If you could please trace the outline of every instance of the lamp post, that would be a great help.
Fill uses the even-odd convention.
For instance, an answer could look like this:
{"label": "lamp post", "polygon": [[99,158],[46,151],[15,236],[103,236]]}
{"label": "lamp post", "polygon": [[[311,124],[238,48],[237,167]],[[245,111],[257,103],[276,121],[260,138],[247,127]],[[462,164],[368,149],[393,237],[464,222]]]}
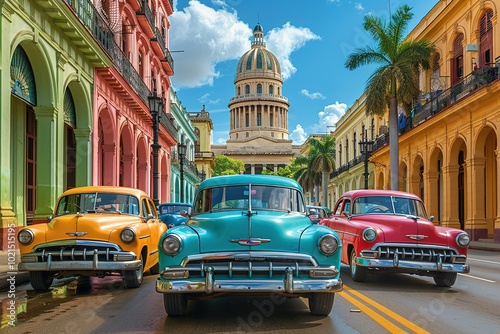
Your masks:
{"label": "lamp post", "polygon": [[206,177],[206,173],[204,169],[202,169],[201,176],[201,181],[204,181]]}
{"label": "lamp post", "polygon": [[182,143],[178,143],[178,151],[180,166],[180,202],[184,202],[184,160],[183,162],[186,152],[186,145]]}
{"label": "lamp post", "polygon": [[369,156],[373,151],[373,146],[374,142],[373,140],[369,141],[368,140],[367,132],[365,129],[365,133],[363,135],[363,140],[359,142],[360,148],[360,150],[364,156],[364,188],[368,190],[368,179],[369,175],[368,170],[368,161]]}
{"label": "lamp post", "polygon": [[157,96],[156,89],[148,97],[148,101],[150,112],[152,116],[153,128],[153,142],[152,146],[153,162],[153,201],[157,207],[159,203],[158,189],[159,191],[159,170],[158,153],[161,146],[158,141],[159,135],[159,125],[160,113],[162,110],[163,104],[161,96]]}

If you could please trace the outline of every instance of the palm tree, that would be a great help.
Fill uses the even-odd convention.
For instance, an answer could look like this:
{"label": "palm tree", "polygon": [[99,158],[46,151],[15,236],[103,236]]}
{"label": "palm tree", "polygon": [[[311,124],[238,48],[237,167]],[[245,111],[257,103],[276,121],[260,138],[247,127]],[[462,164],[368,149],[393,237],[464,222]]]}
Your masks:
{"label": "palm tree", "polygon": [[[293,163],[300,166],[294,173],[292,177],[294,179],[300,184],[305,191],[309,191],[313,195],[315,191],[315,186],[319,185],[321,181],[321,174],[314,172],[311,168],[311,162],[314,155],[310,152],[308,156],[299,156],[295,158]],[[314,195],[318,197],[318,194]]]}
{"label": "palm tree", "polygon": [[335,160],[334,156],[335,148],[335,137],[327,135],[320,140],[313,138],[310,141],[311,151],[315,152],[315,156],[311,160],[310,166],[313,172],[322,173],[323,203],[326,206],[328,202],[328,194],[327,190],[329,177],[329,174],[334,171],[335,167]]}
{"label": "palm tree", "polygon": [[380,65],[368,80],[366,88],[367,93],[366,104],[368,114],[383,115],[387,109],[387,101],[389,101],[389,129],[391,190],[398,190],[399,162],[398,121],[397,109],[399,104],[407,104],[418,95],[419,89],[417,80],[419,68],[426,70],[431,67],[431,56],[435,49],[433,45],[424,39],[416,41],[412,40],[404,40],[403,34],[409,22],[412,18],[411,7],[403,5],[391,16],[388,24],[383,23],[380,18],[369,15],[364,17],[364,28],[373,38],[377,45],[376,49],[369,46],[356,49],[346,60],[345,67],[352,70],[364,65],[373,63]]}

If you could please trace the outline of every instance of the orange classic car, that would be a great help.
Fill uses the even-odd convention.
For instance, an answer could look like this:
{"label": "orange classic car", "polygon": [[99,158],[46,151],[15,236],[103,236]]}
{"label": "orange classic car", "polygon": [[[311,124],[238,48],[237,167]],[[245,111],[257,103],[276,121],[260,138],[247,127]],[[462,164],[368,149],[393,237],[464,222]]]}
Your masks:
{"label": "orange classic car", "polygon": [[340,197],[335,205],[333,214],[330,218],[321,220],[320,224],[328,226],[338,233],[342,242],[342,263],[349,265],[351,274],[354,281],[364,281],[369,273],[376,273],[384,271],[391,271],[432,277],[438,287],[449,287],[454,284],[458,273],[467,273],[471,270],[466,263],[468,247],[471,238],[467,233],[458,229],[433,225],[433,217],[428,217],[423,203],[418,196],[405,192],[386,190],[355,190],[347,192]]}
{"label": "orange classic car", "polygon": [[159,273],[158,258],[158,242],[161,235],[167,230],[167,226],[159,221],[154,202],[145,192],[134,188],[107,186],[90,186],[74,188],[65,192],[59,197],[53,216],[49,216],[49,223],[26,226],[18,232],[21,260],[17,269],[29,272],[32,286],[36,291],[49,290],[54,278],[77,276],[89,276],[102,277],[112,275],[122,275],[126,286],[130,288],[140,287],[143,279],[143,273],[148,270],[153,274]]}

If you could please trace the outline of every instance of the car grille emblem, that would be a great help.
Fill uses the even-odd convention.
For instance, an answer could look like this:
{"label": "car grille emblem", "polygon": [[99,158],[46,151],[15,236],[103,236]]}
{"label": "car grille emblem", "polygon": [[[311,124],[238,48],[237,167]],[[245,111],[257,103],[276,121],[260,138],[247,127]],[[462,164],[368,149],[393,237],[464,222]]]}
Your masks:
{"label": "car grille emblem", "polygon": [[271,241],[270,239],[251,238],[249,239],[231,239],[230,242],[237,243],[240,245],[247,246],[254,246],[259,245],[262,243],[267,243]]}
{"label": "car grille emblem", "polygon": [[75,237],[80,237],[85,235],[89,233],[87,232],[70,232],[66,233],[68,236]]}
{"label": "car grille emblem", "polygon": [[417,240],[417,241],[426,239],[427,238],[429,237],[425,235],[405,235],[409,238],[413,240]]}

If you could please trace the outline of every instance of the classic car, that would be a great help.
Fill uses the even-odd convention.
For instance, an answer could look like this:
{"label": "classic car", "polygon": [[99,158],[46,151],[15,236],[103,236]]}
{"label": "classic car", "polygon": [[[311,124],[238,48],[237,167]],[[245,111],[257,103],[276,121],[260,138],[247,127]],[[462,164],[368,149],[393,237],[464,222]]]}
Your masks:
{"label": "classic car", "polygon": [[339,274],[341,244],[336,233],[327,227],[312,223],[306,214],[302,189],[296,181],[284,177],[264,175],[231,175],[214,177],[201,182],[195,193],[194,210],[188,223],[168,230],[160,239],[160,275],[156,283],[156,290],[163,294],[165,311],[170,316],[185,315],[188,299],[208,298],[228,296],[258,296],[267,297],[277,294],[288,298],[301,297],[308,298],[310,313],[317,315],[328,315],[333,307],[335,292],[341,291],[343,286]]}
{"label": "classic car", "polygon": [[309,217],[313,223],[319,223],[322,219],[330,217],[331,216],[332,212],[328,207],[322,206],[307,205],[306,207],[306,211]]}
{"label": "classic car", "polygon": [[134,188],[106,186],[89,186],[70,189],[63,193],[57,201],[53,216],[48,217],[49,223],[28,226],[21,229],[18,234],[21,258],[18,267],[19,271],[28,271],[32,287],[38,291],[49,289],[54,278],[77,276],[91,276],[102,277],[110,275],[123,275],[126,287],[135,288],[141,286],[144,271],[148,270],[153,274],[159,274],[158,257],[158,244],[160,236],[167,230],[167,226],[159,221],[153,200],[144,192]]}
{"label": "classic car", "polygon": [[170,228],[178,225],[185,224],[188,220],[188,215],[190,215],[192,211],[193,205],[189,203],[163,203],[158,206],[159,219]]}
{"label": "classic car", "polygon": [[355,190],[344,193],[337,201],[331,218],[322,220],[319,224],[328,226],[337,232],[342,240],[342,263],[349,265],[351,276],[354,280],[359,282],[364,281],[369,273],[375,273],[383,271],[391,271],[433,277],[436,285],[442,287],[450,287],[455,283],[458,273],[467,273],[471,270],[466,263],[468,247],[471,238],[467,233],[459,229],[437,226],[432,223],[434,217],[428,217],[423,203],[418,196],[405,192],[386,190]]}

